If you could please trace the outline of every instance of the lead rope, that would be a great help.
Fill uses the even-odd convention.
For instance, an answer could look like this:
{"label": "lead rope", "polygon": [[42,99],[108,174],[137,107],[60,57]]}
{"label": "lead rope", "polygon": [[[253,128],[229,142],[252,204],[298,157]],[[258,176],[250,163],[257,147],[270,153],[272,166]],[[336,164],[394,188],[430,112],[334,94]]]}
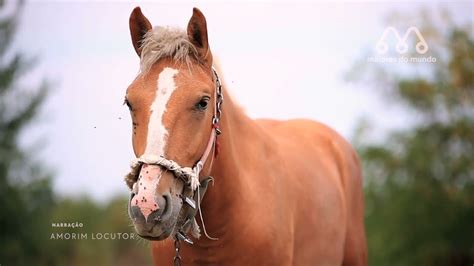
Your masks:
{"label": "lead rope", "polygon": [[200,198],[199,191],[198,189],[198,210],[199,214],[203,229],[205,235],[208,239],[216,241],[219,239],[217,238],[215,238],[208,235],[205,224],[203,218],[201,209],[200,205],[200,201],[199,196]]}

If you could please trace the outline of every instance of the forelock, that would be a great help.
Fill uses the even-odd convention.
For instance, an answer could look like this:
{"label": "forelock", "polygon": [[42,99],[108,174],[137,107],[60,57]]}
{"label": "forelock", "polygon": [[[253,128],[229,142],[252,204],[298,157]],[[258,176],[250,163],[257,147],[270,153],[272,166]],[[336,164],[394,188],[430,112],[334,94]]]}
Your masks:
{"label": "forelock", "polygon": [[150,31],[146,33],[141,45],[141,54],[140,71],[145,74],[158,60],[165,58],[171,58],[176,61],[183,62],[189,66],[192,58],[197,58],[197,51],[193,44],[189,40],[187,34],[184,30],[177,28],[156,26]]}

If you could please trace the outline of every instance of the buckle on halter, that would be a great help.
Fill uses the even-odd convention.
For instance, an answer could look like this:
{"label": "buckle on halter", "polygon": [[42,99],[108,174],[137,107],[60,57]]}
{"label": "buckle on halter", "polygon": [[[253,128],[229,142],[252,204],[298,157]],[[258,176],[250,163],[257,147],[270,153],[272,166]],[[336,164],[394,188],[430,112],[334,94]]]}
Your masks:
{"label": "buckle on halter", "polygon": [[193,245],[193,241],[183,233],[180,231],[179,230],[176,234],[176,238],[181,241],[183,241],[191,245]]}
{"label": "buckle on halter", "polygon": [[196,209],[196,205],[194,200],[188,197],[184,196],[182,196],[184,203],[185,203],[191,207],[192,209]]}
{"label": "buckle on halter", "polygon": [[212,127],[215,131],[217,136],[221,134],[222,133],[219,126],[218,121],[218,119],[216,118],[212,119],[218,122],[214,123],[214,121]]}

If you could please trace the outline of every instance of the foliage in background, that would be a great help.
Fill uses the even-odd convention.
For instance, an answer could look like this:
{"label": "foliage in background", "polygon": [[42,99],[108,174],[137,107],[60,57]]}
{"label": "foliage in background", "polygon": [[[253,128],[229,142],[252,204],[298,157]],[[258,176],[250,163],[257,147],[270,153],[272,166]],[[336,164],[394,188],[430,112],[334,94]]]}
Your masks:
{"label": "foliage in background", "polygon": [[[72,266],[91,265],[112,265],[116,266],[137,265],[151,265],[149,242],[141,239],[136,235],[126,212],[127,198],[117,198],[113,199],[104,206],[100,206],[95,202],[87,198],[81,198],[79,199],[64,199],[57,204],[51,216],[51,221],[56,223],[67,222],[79,222],[83,224],[83,228],[52,228],[48,225],[48,234],[45,238],[49,239],[51,234],[57,235],[59,233],[83,233],[87,235],[87,239],[73,240],[49,240],[51,247],[51,255],[54,256],[54,261],[56,265],[68,265]],[[114,234],[116,239],[114,240],[97,239],[97,234],[105,235],[106,233]],[[131,235],[134,235],[134,239],[124,239],[116,233]]]}
{"label": "foliage in background", "polygon": [[[59,199],[52,191],[52,177],[44,168],[44,162],[38,160],[34,155],[38,150],[23,148],[18,141],[31,127],[47,95],[48,87],[46,82],[36,87],[24,87],[20,81],[34,65],[32,61],[27,59],[21,52],[12,51],[11,46],[22,3],[9,17],[0,18],[0,198],[1,202],[0,217],[0,265],[150,265],[149,250],[146,243],[135,240],[91,240],[93,233],[133,233],[126,211],[127,200],[118,198],[102,206],[88,199]],[[51,239],[51,233],[86,233],[89,239],[75,240],[59,240]],[[83,228],[52,228],[52,223],[69,223],[78,222],[83,224]],[[0,9],[4,3],[0,0]]]}
{"label": "foliage in background", "polygon": [[[472,265],[474,261],[474,69],[474,43],[471,24],[465,29],[449,24],[444,28],[431,22],[421,29],[430,47],[430,52],[424,56],[437,56],[438,60],[435,64],[420,64],[414,67],[418,70],[403,74],[395,71],[406,66],[366,63],[364,71],[358,69],[359,81],[364,80],[375,89],[382,92],[385,102],[403,106],[407,113],[407,123],[413,125],[405,129],[392,131],[385,140],[379,143],[367,142],[370,128],[362,126],[357,133],[355,139],[364,167],[366,203],[366,227],[368,239],[370,265]],[[431,36],[442,37],[437,39]]]}
{"label": "foliage in background", "polygon": [[40,222],[48,220],[48,214],[52,211],[53,197],[50,178],[40,163],[34,162],[35,158],[19,146],[18,141],[20,136],[35,117],[46,96],[47,86],[43,85],[36,89],[22,87],[18,82],[20,77],[26,73],[31,67],[31,60],[26,59],[24,54],[8,51],[13,39],[18,10],[10,17],[4,18],[0,21],[0,194],[1,200],[0,223],[0,254],[1,264],[6,263],[18,265],[32,264],[47,251],[41,236],[41,229],[37,227]]}

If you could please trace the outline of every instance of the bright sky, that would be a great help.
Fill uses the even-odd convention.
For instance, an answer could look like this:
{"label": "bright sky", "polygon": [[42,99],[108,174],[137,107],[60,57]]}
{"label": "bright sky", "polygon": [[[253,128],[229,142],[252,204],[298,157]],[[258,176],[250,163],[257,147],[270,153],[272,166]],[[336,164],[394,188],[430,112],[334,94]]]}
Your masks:
{"label": "bright sky", "polygon": [[[440,7],[448,8],[456,17],[473,18],[473,2],[458,3],[431,3],[393,2],[384,4],[371,2],[341,3],[254,3],[233,1],[232,3],[141,3],[142,10],[154,25],[170,25],[185,28],[195,6],[199,7],[207,18],[210,46],[221,62],[224,77],[234,98],[240,103],[251,117],[265,117],[283,119],[304,117],[321,121],[333,127],[349,139],[359,118],[369,115],[381,128],[404,124],[404,120],[397,115],[397,110],[386,106],[373,92],[343,81],[344,74],[350,69],[354,61],[365,53],[372,54],[374,45],[386,27],[385,18],[394,11],[414,15],[423,7],[433,10]],[[54,188],[61,195],[79,195],[85,193],[98,200],[105,200],[116,194],[126,195],[128,190],[123,181],[133,155],[131,147],[131,122],[127,108],[122,105],[125,89],[137,74],[139,62],[131,44],[128,27],[128,18],[136,3],[122,2],[87,2],[35,1],[26,4],[19,27],[15,48],[38,58],[38,66],[26,81],[34,85],[45,76],[55,84],[42,115],[32,131],[24,136],[25,144],[41,138],[47,141],[45,149],[37,156],[55,171]]]}

